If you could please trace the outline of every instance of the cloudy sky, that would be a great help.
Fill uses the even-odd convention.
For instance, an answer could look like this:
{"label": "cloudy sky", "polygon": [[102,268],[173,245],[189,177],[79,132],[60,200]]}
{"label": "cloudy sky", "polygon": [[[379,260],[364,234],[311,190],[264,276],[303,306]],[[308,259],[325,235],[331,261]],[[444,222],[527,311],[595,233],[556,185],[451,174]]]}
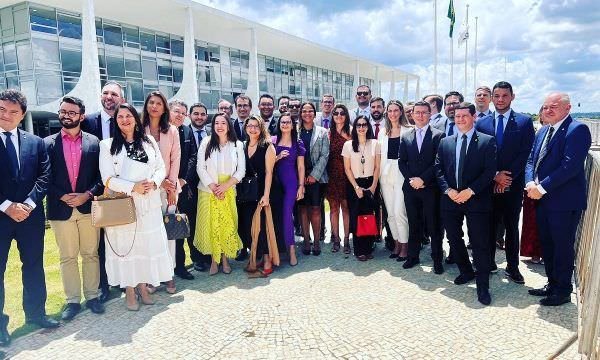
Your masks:
{"label": "cloudy sky", "polygon": [[[548,0],[454,1],[456,14],[454,61],[454,88],[464,93],[464,47],[459,48],[455,43],[465,17],[465,5],[469,4],[469,22],[470,26],[468,84],[467,98],[472,98],[475,25],[475,16],[478,16],[478,58],[477,83],[491,86],[497,81],[506,80],[512,83],[516,97],[512,107],[518,111],[537,112],[545,94],[554,90],[567,91],[571,96],[575,111],[600,111],[600,0]],[[332,47],[417,74],[421,77],[421,94],[433,92],[433,37],[434,21],[433,0],[402,0],[382,1],[332,0],[328,1],[310,0],[270,0],[254,1],[232,0],[195,0],[205,4],[324,45]],[[438,0],[438,88],[441,93],[450,90],[450,57],[449,20],[446,16],[449,0]],[[401,95],[404,87],[400,83],[396,93]],[[409,98],[414,97],[414,86],[410,87]]]}

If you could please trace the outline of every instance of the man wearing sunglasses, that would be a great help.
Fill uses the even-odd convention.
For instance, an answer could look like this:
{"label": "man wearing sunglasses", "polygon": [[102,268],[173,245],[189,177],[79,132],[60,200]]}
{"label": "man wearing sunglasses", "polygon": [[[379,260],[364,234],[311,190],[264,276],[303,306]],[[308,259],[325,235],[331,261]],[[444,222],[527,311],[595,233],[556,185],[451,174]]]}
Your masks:
{"label": "man wearing sunglasses", "polygon": [[369,118],[371,117],[370,101],[372,97],[371,90],[368,85],[360,85],[357,89],[355,97],[358,106],[350,111],[350,120],[352,124],[358,116],[363,115]]}

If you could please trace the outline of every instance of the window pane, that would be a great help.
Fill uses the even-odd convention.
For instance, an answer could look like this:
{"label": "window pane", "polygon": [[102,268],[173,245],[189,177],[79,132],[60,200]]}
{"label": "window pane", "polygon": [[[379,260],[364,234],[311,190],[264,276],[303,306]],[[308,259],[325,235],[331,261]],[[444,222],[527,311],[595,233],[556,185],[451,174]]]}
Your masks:
{"label": "window pane", "polygon": [[20,34],[27,33],[29,28],[28,20],[28,16],[27,9],[23,9],[14,12],[14,22],[15,34]]}
{"label": "window pane", "polygon": [[62,70],[70,72],[81,73],[82,61],[82,55],[80,51],[78,51],[67,49],[61,49],[60,52],[61,56]]}
{"label": "window pane", "polygon": [[30,9],[30,20],[32,25],[39,25],[56,28],[57,27],[56,14],[54,10],[39,9],[32,7]]}
{"label": "window pane", "polygon": [[172,72],[171,61],[162,59],[158,59],[157,63],[158,65],[158,74],[164,76],[172,76]]}
{"label": "window pane", "polygon": [[19,70],[28,70],[33,69],[33,64],[31,48],[29,42],[25,41],[26,42],[20,42],[16,45],[18,61]]}
{"label": "window pane", "polygon": [[137,43],[141,42],[140,41],[139,34],[137,28],[135,28],[123,27],[124,40],[128,42]]}
{"label": "window pane", "polygon": [[[36,68],[50,69],[54,69],[59,70],[60,61],[59,56],[58,46],[58,42],[44,39],[36,38],[32,38],[32,46],[35,64]],[[6,50],[5,55],[6,57]]]}
{"label": "window pane", "polygon": [[39,104],[44,104],[55,100],[59,98],[63,95],[63,88],[62,83],[61,76],[55,75],[42,75],[36,77],[37,83],[37,89]]}
{"label": "window pane", "polygon": [[95,21],[96,31],[96,35],[99,37],[103,36],[102,20],[100,19],[96,19]]}
{"label": "window pane", "polygon": [[125,70],[129,71],[140,72],[142,71],[142,69],[139,55],[131,54],[126,54],[125,57]]}
{"label": "window pane", "polygon": [[162,35],[158,35],[157,33],[156,38],[157,53],[158,52],[168,54],[170,54],[170,40],[168,36]]}
{"label": "window pane", "polygon": [[171,39],[171,54],[175,56],[178,56],[183,57],[184,55],[184,45],[183,40],[179,39]]}
{"label": "window pane", "polygon": [[173,81],[178,83],[182,82],[183,78],[183,63],[175,62],[173,62]]}
{"label": "window pane", "polygon": [[249,53],[244,51],[240,51],[241,67],[247,69],[249,68]]}
{"label": "window pane", "polygon": [[135,102],[139,101],[143,102],[145,99],[144,100],[144,95],[142,83],[141,81],[132,80],[128,80],[127,82],[128,88],[128,94],[131,100]]}
{"label": "window pane", "polygon": [[62,14],[58,14],[58,28],[59,32],[57,33],[61,36],[76,39],[82,39],[82,33],[81,20],[75,17]]}
{"label": "window pane", "polygon": [[209,55],[207,47],[203,46],[197,46],[196,50],[197,52],[197,60],[200,61],[209,61]]}
{"label": "window pane", "polygon": [[232,86],[232,74],[230,69],[225,67],[221,69],[222,88],[226,88],[225,89],[233,87]]}
{"label": "window pane", "polygon": [[230,56],[229,52],[230,52],[229,48],[225,47],[221,47],[220,50],[220,63],[224,65],[229,66],[230,64]]}
{"label": "window pane", "polygon": [[208,66],[203,66],[201,64],[198,68],[197,73],[199,86],[209,86],[210,84],[210,71]]}
{"label": "window pane", "polygon": [[156,50],[156,46],[154,34],[140,32],[140,37],[141,49],[146,51],[155,52]]}
{"label": "window pane", "polygon": [[111,25],[104,24],[104,41],[106,44],[113,45],[121,47],[122,45],[122,32],[120,27]]}
{"label": "window pane", "polygon": [[146,80],[151,80],[156,81],[158,77],[157,72],[156,65],[156,61],[154,60],[144,59],[142,62],[143,74],[143,78]]}
{"label": "window pane", "polygon": [[219,63],[220,61],[220,49],[218,45],[209,45],[209,57],[211,62],[215,62]]}
{"label": "window pane", "polygon": [[107,74],[110,76],[124,76],[125,74],[125,70],[124,66],[123,57],[116,55],[108,55],[106,56],[107,66]]}

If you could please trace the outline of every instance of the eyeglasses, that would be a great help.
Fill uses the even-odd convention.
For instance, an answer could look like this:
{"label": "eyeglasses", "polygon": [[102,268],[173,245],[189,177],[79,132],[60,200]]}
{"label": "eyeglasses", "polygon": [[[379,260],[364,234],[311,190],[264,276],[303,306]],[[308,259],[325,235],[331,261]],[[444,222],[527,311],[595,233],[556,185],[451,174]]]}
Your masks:
{"label": "eyeglasses", "polygon": [[178,116],[179,115],[183,116],[187,116],[187,113],[185,112],[175,111],[171,111],[174,115]]}
{"label": "eyeglasses", "polygon": [[415,111],[417,112],[413,112],[413,115],[421,116],[425,115],[429,115],[431,113],[427,111]]}
{"label": "eyeglasses", "polygon": [[458,102],[454,102],[452,103],[448,103],[444,106],[449,107],[455,107],[461,104]]}
{"label": "eyeglasses", "polygon": [[59,116],[65,116],[65,115],[71,118],[75,116],[80,114],[80,113],[72,111],[59,110],[58,113]]}
{"label": "eyeglasses", "polygon": [[283,120],[285,121],[280,121],[280,124],[283,125],[291,125],[292,123],[292,122],[288,120]]}
{"label": "eyeglasses", "polygon": [[356,95],[359,96],[363,96],[365,97],[369,95],[369,92],[365,91],[361,92],[357,92]]}
{"label": "eyeglasses", "polygon": [[259,129],[260,127],[259,125],[249,124],[245,126],[247,127],[245,128],[250,129]]}
{"label": "eyeglasses", "polygon": [[366,123],[357,123],[356,126],[356,128],[367,128],[368,126],[368,124]]}
{"label": "eyeglasses", "polygon": [[333,112],[333,115],[336,116],[344,116],[347,114],[343,111],[336,111],[338,112]]}
{"label": "eyeglasses", "polygon": [[271,103],[261,103],[258,105],[265,107],[272,107],[275,106]]}
{"label": "eyeglasses", "polygon": [[333,104],[334,102],[330,100],[323,100],[322,103],[325,104]]}

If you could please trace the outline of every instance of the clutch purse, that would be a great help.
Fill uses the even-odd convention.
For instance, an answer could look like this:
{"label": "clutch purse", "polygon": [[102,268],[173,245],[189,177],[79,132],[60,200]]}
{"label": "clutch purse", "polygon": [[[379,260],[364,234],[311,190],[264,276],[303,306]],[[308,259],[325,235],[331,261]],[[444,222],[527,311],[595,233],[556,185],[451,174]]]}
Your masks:
{"label": "clutch purse", "polygon": [[92,226],[99,228],[130,224],[136,221],[136,216],[135,205],[132,197],[122,193],[112,192],[105,186],[104,194],[100,196],[96,196],[92,202],[91,207],[91,218]]}
{"label": "clutch purse", "polygon": [[176,213],[174,214],[166,214],[163,216],[163,220],[168,239],[171,240],[187,238],[190,236],[190,227],[187,215],[183,213]]}

